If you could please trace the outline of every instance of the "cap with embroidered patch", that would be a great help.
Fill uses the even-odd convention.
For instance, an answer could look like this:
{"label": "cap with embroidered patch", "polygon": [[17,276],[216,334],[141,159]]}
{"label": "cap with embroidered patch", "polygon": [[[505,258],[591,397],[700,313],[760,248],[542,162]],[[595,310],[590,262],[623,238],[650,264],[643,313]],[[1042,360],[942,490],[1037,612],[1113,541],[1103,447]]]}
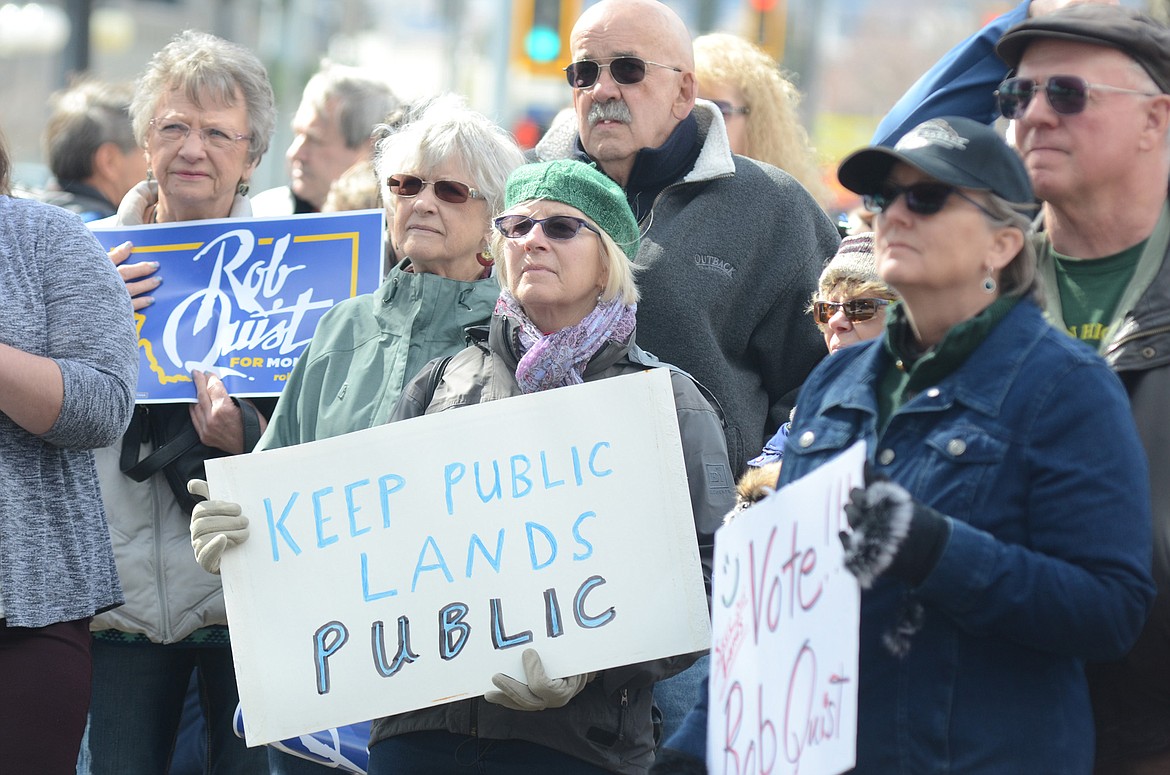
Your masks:
{"label": "cap with embroidered patch", "polygon": [[995,50],[999,57],[1011,67],[1017,68],[1029,44],[1041,39],[1092,44],[1116,49],[1134,59],[1151,77],[1163,93],[1170,93],[1170,29],[1137,9],[1124,6],[1090,3],[1085,3],[1066,7],[1054,12],[1028,19],[1007,30],[997,43]]}
{"label": "cap with embroidered patch", "polygon": [[1029,206],[1034,200],[1032,188],[1024,166],[1017,153],[1009,147],[993,128],[974,120],[962,117],[942,117],[923,122],[902,137],[893,148],[885,146],[873,146],[854,152],[840,164],[837,178],[848,189],[862,195],[875,194],[886,180],[892,167],[898,162],[903,162],[942,182],[968,189],[989,191],[1012,203]]}

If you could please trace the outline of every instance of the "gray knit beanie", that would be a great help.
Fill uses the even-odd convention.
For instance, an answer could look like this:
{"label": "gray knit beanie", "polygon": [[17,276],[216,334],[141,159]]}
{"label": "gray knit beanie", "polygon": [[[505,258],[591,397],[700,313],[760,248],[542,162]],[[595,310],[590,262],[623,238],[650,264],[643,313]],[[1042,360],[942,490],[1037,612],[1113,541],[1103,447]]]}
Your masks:
{"label": "gray knit beanie", "polygon": [[819,287],[823,289],[832,287],[841,282],[851,280],[857,282],[885,282],[877,275],[876,260],[874,250],[874,236],[872,231],[849,236],[842,240],[836,253],[826,265],[820,276]]}

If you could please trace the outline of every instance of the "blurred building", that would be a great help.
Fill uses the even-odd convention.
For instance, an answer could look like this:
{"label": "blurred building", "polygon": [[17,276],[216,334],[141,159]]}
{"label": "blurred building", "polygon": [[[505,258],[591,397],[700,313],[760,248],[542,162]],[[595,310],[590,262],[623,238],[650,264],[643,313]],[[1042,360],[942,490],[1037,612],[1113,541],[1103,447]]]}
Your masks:
{"label": "blurred building", "polygon": [[[571,101],[560,67],[567,59],[567,32],[580,8],[594,0],[209,0],[41,0],[0,4],[0,125],[6,134],[20,173],[34,180],[42,155],[38,136],[48,113],[47,96],[65,83],[68,70],[84,59],[94,77],[130,80],[177,31],[190,27],[206,30],[253,48],[268,67],[281,113],[277,136],[255,176],[256,189],[284,181],[283,152],[290,140],[288,126],[304,85],[322,58],[380,69],[406,100],[445,89],[465,93],[473,106],[504,124],[529,134]],[[698,0],[670,0],[695,34],[720,29],[763,41],[805,93],[805,120],[829,170],[840,156],[867,141],[879,117],[918,76],[955,43],[1016,3],[1010,0]],[[69,20],[87,16],[89,35],[81,38]],[[524,38],[542,23],[551,31]]]}

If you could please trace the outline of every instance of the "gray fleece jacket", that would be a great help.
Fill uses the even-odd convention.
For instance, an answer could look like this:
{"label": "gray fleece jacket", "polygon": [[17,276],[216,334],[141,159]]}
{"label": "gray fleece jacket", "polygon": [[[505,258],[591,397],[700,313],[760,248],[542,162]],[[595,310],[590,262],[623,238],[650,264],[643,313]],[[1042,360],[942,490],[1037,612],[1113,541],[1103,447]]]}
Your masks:
{"label": "gray fleece jacket", "polygon": [[[642,268],[636,277],[641,296],[638,312],[638,343],[658,357],[687,371],[715,394],[725,414],[728,450],[733,472],[739,472],[789,414],[801,383],[826,352],[820,333],[804,311],[814,291],[824,261],[834,255],[839,241],[837,229],[812,197],[793,177],[775,167],[731,154],[722,118],[713,104],[700,100],[694,108],[702,147],[692,170],[662,191],[640,225],[644,234],[636,260]],[[578,156],[576,121],[572,114],[552,127],[535,149],[540,160]]]}
{"label": "gray fleece jacket", "polygon": [[139,365],[128,292],[104,251],[76,215],[51,205],[0,195],[0,343],[55,361],[62,373],[65,397],[59,417],[48,432],[36,437],[0,413],[0,593],[9,626],[34,627],[81,619],[122,602],[91,449],[117,441],[129,421]]}

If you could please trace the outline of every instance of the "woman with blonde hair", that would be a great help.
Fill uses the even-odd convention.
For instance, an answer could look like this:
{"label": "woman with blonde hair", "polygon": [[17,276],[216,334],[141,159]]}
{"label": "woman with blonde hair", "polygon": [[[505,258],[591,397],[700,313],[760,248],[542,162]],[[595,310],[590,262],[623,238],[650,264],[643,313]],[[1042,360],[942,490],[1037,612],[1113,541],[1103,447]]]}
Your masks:
{"label": "woman with blonde hair", "polygon": [[830,201],[831,195],[818,167],[816,156],[798,112],[801,95],[795,85],[785,77],[774,60],[763,50],[738,36],[727,33],[711,33],[694,39],[695,68],[699,83],[699,97],[715,103],[723,115],[733,153],[742,155],[771,164],[791,174],[823,205]]}
{"label": "woman with blonde hair", "polygon": [[[488,325],[469,330],[471,344],[448,359],[434,359],[406,384],[388,420],[392,422],[502,399],[660,368],[669,368],[704,578],[709,580],[715,528],[732,503],[730,488],[718,485],[732,476],[719,413],[692,378],[641,350],[636,343],[637,290],[632,261],[640,241],[637,223],[621,188],[593,166],[573,159],[520,166],[507,180],[502,213],[494,219],[493,248],[501,292]],[[691,665],[695,654],[622,665],[594,673],[551,678],[534,645],[523,654],[524,678],[493,674],[494,689],[480,698],[465,698],[373,721],[368,772],[372,775],[452,775],[470,773],[644,774],[654,759],[654,683]],[[202,505],[192,524],[192,546],[209,569],[217,570],[220,555],[247,538],[247,518],[236,503],[209,501]]]}

